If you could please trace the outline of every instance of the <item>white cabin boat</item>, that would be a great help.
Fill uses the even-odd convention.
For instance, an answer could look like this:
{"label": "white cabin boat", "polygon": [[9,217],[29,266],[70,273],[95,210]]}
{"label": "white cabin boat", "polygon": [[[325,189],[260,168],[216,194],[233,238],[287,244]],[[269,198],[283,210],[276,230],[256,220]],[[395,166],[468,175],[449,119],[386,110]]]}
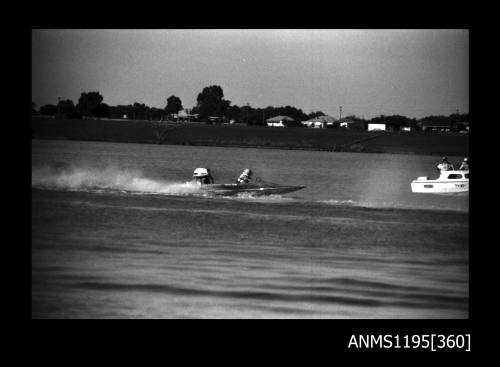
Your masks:
{"label": "white cabin boat", "polygon": [[419,177],[411,182],[411,188],[413,193],[435,193],[440,194],[469,192],[469,170],[454,170],[452,171],[442,171],[439,178],[432,180],[425,176]]}

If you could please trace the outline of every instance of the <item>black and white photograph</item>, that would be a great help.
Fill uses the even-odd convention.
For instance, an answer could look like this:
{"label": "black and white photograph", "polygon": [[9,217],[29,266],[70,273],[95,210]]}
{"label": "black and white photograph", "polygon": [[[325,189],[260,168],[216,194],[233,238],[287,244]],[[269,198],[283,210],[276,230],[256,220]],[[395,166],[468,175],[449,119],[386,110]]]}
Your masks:
{"label": "black and white photograph", "polygon": [[32,29],[31,37],[31,319],[233,319],[465,320],[469,319],[469,29],[308,29],[218,28],[138,29]]}

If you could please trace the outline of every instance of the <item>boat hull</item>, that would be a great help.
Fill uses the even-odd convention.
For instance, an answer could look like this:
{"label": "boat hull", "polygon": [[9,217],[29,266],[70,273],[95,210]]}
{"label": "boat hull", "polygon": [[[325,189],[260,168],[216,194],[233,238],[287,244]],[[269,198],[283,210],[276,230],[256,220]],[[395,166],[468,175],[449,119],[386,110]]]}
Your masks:
{"label": "boat hull", "polygon": [[468,193],[469,189],[469,170],[451,170],[449,171],[441,171],[440,176],[436,179],[430,179],[425,176],[419,177],[411,182],[411,188],[413,193],[428,193],[445,194]]}
{"label": "boat hull", "polygon": [[231,196],[241,194],[249,194],[253,196],[272,195],[276,195],[288,193],[300,190],[306,187],[304,186],[286,186],[271,184],[211,184],[207,185],[202,185],[203,190],[213,194],[225,196]]}
{"label": "boat hull", "polygon": [[461,193],[469,191],[469,180],[444,180],[446,181],[438,180],[415,180],[411,182],[411,186],[412,192],[417,193]]}

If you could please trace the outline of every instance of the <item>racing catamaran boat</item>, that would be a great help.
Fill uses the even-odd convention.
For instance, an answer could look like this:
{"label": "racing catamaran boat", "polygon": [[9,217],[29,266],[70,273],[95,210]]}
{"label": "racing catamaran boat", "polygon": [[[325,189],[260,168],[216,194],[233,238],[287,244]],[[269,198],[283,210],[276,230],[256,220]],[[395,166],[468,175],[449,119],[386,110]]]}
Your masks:
{"label": "racing catamaran boat", "polygon": [[469,192],[469,170],[452,170],[450,171],[441,171],[439,178],[432,180],[425,176],[419,177],[411,182],[411,188],[413,193],[434,193],[441,194]]}
{"label": "racing catamaran boat", "polygon": [[195,181],[199,183],[201,189],[212,194],[224,196],[231,196],[245,193],[257,196],[279,194],[283,194],[303,189],[307,186],[301,185],[298,186],[282,185],[264,181],[258,177],[252,182],[244,182],[221,184],[209,183],[214,181],[212,177],[211,179],[210,170],[203,168],[197,168],[194,172],[193,176]]}

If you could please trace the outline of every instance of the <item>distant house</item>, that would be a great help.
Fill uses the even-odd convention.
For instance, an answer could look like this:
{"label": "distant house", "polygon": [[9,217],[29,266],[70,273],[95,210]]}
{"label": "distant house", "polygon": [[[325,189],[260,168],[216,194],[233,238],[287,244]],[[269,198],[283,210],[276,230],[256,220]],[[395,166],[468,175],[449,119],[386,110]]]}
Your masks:
{"label": "distant house", "polygon": [[459,132],[466,131],[468,132],[469,130],[469,122],[465,122],[467,121],[463,122],[458,122],[455,124],[456,128]]}
{"label": "distant house", "polygon": [[386,131],[387,129],[387,125],[384,123],[368,123],[368,131]]}
{"label": "distant house", "polygon": [[197,121],[198,119],[199,114],[191,114],[186,110],[182,110],[175,114],[173,116],[174,121],[183,121],[181,122]]}
{"label": "distant house", "polygon": [[416,127],[414,126],[401,126],[400,129],[401,131],[408,132],[416,131]]}
{"label": "distant house", "polygon": [[355,121],[351,119],[341,119],[343,120],[339,120],[339,126],[342,128],[349,129],[362,130],[366,129],[365,125],[366,124],[361,121]]}
{"label": "distant house", "polygon": [[224,121],[224,118],[219,116],[209,116],[209,121],[212,123],[220,123]]}
{"label": "distant house", "polygon": [[318,116],[305,121],[300,122],[307,127],[316,128],[335,127],[339,125],[337,119],[331,116],[325,115],[321,115],[323,116]]}
{"label": "distant house", "polygon": [[417,127],[418,125],[422,131],[448,132],[452,129],[451,123],[445,122],[422,121],[421,121],[417,123]]}
{"label": "distant house", "polygon": [[276,116],[268,119],[266,120],[267,126],[276,127],[284,127],[292,125],[294,125],[295,121],[293,118],[287,116],[283,116],[279,115],[281,116]]}

